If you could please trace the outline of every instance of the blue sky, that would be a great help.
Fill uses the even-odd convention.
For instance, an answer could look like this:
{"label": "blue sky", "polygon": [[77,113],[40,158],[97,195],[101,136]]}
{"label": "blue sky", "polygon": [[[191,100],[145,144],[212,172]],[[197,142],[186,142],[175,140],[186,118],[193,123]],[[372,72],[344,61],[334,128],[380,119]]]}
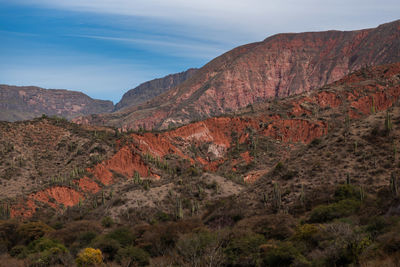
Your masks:
{"label": "blue sky", "polygon": [[0,83],[16,85],[34,85],[46,88],[58,88],[82,91],[92,97],[119,101],[123,93],[145,81],[185,70],[191,67],[200,67],[215,57],[239,45],[262,40],[270,35],[281,32],[295,32],[327,30],[331,29],[348,30],[374,27],[380,24],[399,19],[400,7],[398,0],[330,1],[305,0],[301,1],[289,0],[272,1],[266,0],[205,0],[201,1],[179,0],[70,0],[66,1],[48,0],[0,0]]}

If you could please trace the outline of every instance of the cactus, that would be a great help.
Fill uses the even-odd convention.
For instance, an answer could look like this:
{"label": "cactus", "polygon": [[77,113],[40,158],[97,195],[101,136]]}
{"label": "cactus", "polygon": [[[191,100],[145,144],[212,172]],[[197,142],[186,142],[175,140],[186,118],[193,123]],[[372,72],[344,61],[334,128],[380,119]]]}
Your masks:
{"label": "cactus", "polygon": [[348,172],[346,175],[346,184],[349,185],[351,184],[350,175]]}
{"label": "cactus", "polygon": [[102,201],[102,205],[106,204],[105,203],[105,197],[103,189],[101,195]]}
{"label": "cactus", "polygon": [[354,153],[357,153],[358,144],[356,140],[354,143]]}
{"label": "cactus", "polygon": [[182,219],[183,217],[183,213],[182,202],[180,198],[177,198],[176,203],[176,218],[178,219]]}
{"label": "cactus", "polygon": [[301,184],[300,198],[300,202],[302,206],[305,206],[305,197],[304,184]]}
{"label": "cactus", "polygon": [[360,186],[359,191],[360,189],[360,201],[363,202],[365,198],[365,191],[363,186]]}
{"label": "cactus", "polygon": [[191,214],[192,216],[197,214],[199,209],[199,206],[197,201],[196,200],[192,200],[194,201],[191,201]]}
{"label": "cactus", "polygon": [[140,184],[140,176],[139,172],[135,171],[134,176],[134,184]]}
{"label": "cactus", "polygon": [[268,202],[268,195],[265,191],[265,193],[263,193],[263,197],[262,201],[264,204],[265,206]]}
{"label": "cactus", "polygon": [[279,210],[281,207],[281,195],[280,188],[278,184],[279,183],[274,183],[273,194],[273,207],[277,210]]}
{"label": "cactus", "polygon": [[371,110],[371,114],[374,114],[376,112],[375,103],[374,96],[372,96],[372,103]]}
{"label": "cactus", "polygon": [[385,121],[385,128],[386,132],[390,132],[393,128],[393,126],[390,113],[387,110]]}
{"label": "cactus", "polygon": [[112,199],[113,195],[113,189],[111,189],[109,196],[110,199]]}
{"label": "cactus", "polygon": [[390,187],[391,191],[394,195],[395,196],[399,195],[398,194],[398,190],[397,179],[394,174],[394,173],[391,174],[390,183]]}

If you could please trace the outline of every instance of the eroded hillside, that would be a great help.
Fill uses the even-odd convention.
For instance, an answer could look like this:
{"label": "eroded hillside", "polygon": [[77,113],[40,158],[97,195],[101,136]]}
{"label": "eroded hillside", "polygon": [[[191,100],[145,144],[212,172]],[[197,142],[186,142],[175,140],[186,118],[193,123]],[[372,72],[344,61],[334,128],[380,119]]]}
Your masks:
{"label": "eroded hillside", "polygon": [[[341,148],[348,150],[352,147],[357,151],[365,146],[373,148],[373,144],[366,145],[365,136],[371,127],[369,120],[377,121],[381,117],[389,116],[395,126],[397,108],[393,108],[397,104],[400,93],[400,63],[369,68],[365,68],[319,90],[280,100],[249,106],[235,115],[212,118],[167,131],[151,132],[142,131],[121,135],[117,132],[102,132],[103,138],[118,139],[115,143],[115,152],[104,153],[113,149],[99,140],[84,139],[78,142],[72,153],[68,153],[68,148],[63,148],[63,161],[78,160],[80,147],[84,156],[75,165],[80,171],[73,171],[74,164],[69,165],[74,175],[66,182],[61,178],[56,178],[55,183],[41,186],[29,193],[17,194],[14,190],[13,198],[2,202],[9,206],[9,213],[13,216],[32,216],[38,207],[49,207],[54,211],[63,211],[66,206],[89,205],[96,212],[106,199],[113,200],[116,196],[127,199],[120,202],[119,213],[109,205],[106,211],[116,216],[138,212],[146,208],[165,210],[174,213],[176,199],[188,199],[185,212],[190,212],[190,205],[196,205],[198,210],[211,198],[240,194],[244,182],[252,183],[260,179],[268,179],[269,188],[266,193],[272,193],[275,176],[288,180],[287,186],[298,186],[303,182],[315,187],[322,183],[316,173],[340,166],[334,171],[337,175],[324,182],[334,183],[347,177],[359,177],[362,182],[369,179],[369,175],[360,176],[354,164],[346,162],[338,156],[345,151],[335,153],[335,149],[324,150],[335,162],[317,160],[319,164],[301,160],[303,154],[311,153],[317,155],[315,145],[326,139],[333,147],[336,141]],[[68,135],[64,130],[59,133],[50,124],[46,143],[52,143],[44,153],[50,154],[47,158],[40,154],[41,162],[57,166],[58,161],[48,161],[57,157],[51,154]],[[65,177],[71,170],[45,168],[47,165],[35,168],[30,160],[25,170],[22,166],[19,171],[33,173],[39,178],[48,170],[47,180],[52,179],[50,173],[55,177]],[[13,131],[8,130],[8,140],[18,132],[17,128],[21,126],[24,133],[29,127],[35,130],[35,121],[19,124],[4,124]],[[9,163],[3,163],[3,174],[7,171],[6,165],[17,164],[23,149],[12,149],[6,158]],[[350,125],[365,125],[364,133],[353,140],[351,136],[358,134]],[[388,171],[384,171],[377,182],[372,183],[378,187],[386,183]],[[98,153],[106,160],[90,164],[91,153]],[[150,200],[146,197],[135,199],[135,195],[143,194],[143,189],[153,196]],[[284,201],[291,204],[297,193],[287,196]],[[362,159],[371,167],[372,157],[364,155]],[[292,166],[291,161],[305,165],[300,169]],[[203,173],[211,173],[212,177],[205,179]],[[124,208],[124,204],[133,201],[137,204],[132,203]],[[19,176],[15,176],[15,180],[18,186]],[[13,186],[13,182],[7,182],[6,186]],[[90,136],[99,134],[92,130]],[[78,131],[80,127],[70,124]],[[387,148],[381,144],[379,150]],[[391,147],[397,147],[394,140]],[[346,170],[338,173],[339,168]],[[27,177],[21,183],[27,183]],[[392,108],[387,115],[385,111]],[[311,166],[316,169],[307,170]]]}

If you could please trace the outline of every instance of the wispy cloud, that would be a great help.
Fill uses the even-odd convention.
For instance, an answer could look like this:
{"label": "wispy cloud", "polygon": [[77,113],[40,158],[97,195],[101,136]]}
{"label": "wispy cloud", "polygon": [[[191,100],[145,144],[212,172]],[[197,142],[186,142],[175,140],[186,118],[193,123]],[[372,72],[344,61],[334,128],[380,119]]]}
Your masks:
{"label": "wispy cloud", "polygon": [[183,39],[177,39],[166,37],[161,38],[159,37],[150,37],[146,39],[142,38],[134,38],[118,37],[110,36],[88,35],[67,35],[67,36],[102,40],[132,44],[136,46],[141,44],[141,47],[150,51],[153,51],[157,49],[161,49],[165,52],[169,52],[175,56],[181,56],[199,58],[207,58],[214,57],[226,51],[226,46],[220,45],[213,45],[204,41],[202,42],[191,42],[182,38]]}

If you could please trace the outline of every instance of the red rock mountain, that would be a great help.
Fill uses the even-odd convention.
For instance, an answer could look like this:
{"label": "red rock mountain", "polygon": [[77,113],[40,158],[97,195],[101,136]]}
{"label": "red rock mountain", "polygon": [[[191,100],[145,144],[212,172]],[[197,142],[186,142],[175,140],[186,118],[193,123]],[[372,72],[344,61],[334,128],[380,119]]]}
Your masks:
{"label": "red rock mountain", "polygon": [[120,101],[115,106],[115,111],[120,110],[127,107],[134,106],[144,103],[149,100],[167,91],[176,86],[177,86],[191,77],[196,73],[197,69],[192,68],[182,72],[178,73],[169,75],[162,78],[152,80],[141,84],[125,93]]}
{"label": "red rock mountain", "polygon": [[65,90],[50,90],[32,86],[26,86],[22,87],[5,85],[0,85],[0,120],[7,121],[25,120],[34,118],[45,114],[50,116],[55,115],[67,118],[72,118],[77,116],[110,112],[113,110],[113,103],[110,101],[99,100],[93,99],[86,95],[80,92]]}
{"label": "red rock mountain", "polygon": [[[238,174],[247,182],[255,181],[274,168],[277,162],[284,162],[291,150],[297,153],[304,151],[304,145],[324,137],[331,138],[333,143],[343,142],[344,138],[349,138],[350,123],[362,122],[356,127],[352,127],[352,131],[361,131],[361,124],[373,127],[376,122],[383,124],[385,120],[382,112],[398,106],[400,95],[400,63],[397,63],[368,68],[364,68],[320,89],[276,101],[272,101],[255,104],[253,108],[241,109],[237,115],[211,118],[168,131],[158,131],[130,134],[115,142],[115,152],[106,159],[93,165],[84,172],[68,176],[68,182],[77,187],[67,187],[64,180],[29,194],[27,198],[19,198],[15,193],[11,212],[12,216],[32,216],[40,203],[56,208],[60,205],[69,206],[76,205],[79,201],[102,189],[138,175],[146,179],[158,180],[169,176],[165,171],[178,162],[185,162],[212,172],[227,172],[235,173],[243,160],[248,164],[258,155],[258,163],[245,168]],[[44,128],[33,123],[26,122],[27,125],[17,125],[21,128],[12,133],[9,129],[0,144],[3,152],[8,160],[16,163],[3,163],[5,171],[14,168],[22,173],[27,171],[38,172],[40,168],[21,165],[20,170],[15,153],[21,146],[14,136],[21,135],[20,140],[24,138],[22,126],[32,130]],[[64,152],[71,156],[75,153],[81,157],[83,162],[90,150],[83,147],[93,147],[92,151],[101,151],[93,148],[98,146],[98,138],[91,142],[86,132],[84,139],[76,139],[76,151],[82,144],[82,152],[78,153],[66,147]],[[57,127],[50,125],[59,136],[53,134],[52,148],[60,147],[60,138],[65,136],[64,129],[55,130],[59,125],[54,121]],[[312,176],[316,184],[321,182],[321,176]],[[378,121],[368,121],[367,118],[379,115]],[[3,125],[4,129],[17,127],[10,123]],[[33,144],[48,143],[47,139],[43,138]],[[383,148],[383,154],[393,154],[387,148]],[[350,150],[354,149],[354,142],[349,142]],[[54,155],[60,153],[60,149],[54,149]],[[104,135],[101,140],[108,140],[109,136]],[[12,187],[14,182],[7,182],[7,186]],[[326,161],[330,168],[336,165]],[[311,176],[305,176],[304,180],[310,180]],[[0,191],[4,195],[7,187],[3,186],[4,192]],[[47,157],[35,157],[42,158],[47,162]],[[388,145],[393,146],[392,140]],[[51,197],[56,201],[50,202]]]}
{"label": "red rock mountain", "polygon": [[167,128],[168,126],[185,124],[191,121],[222,114],[267,99],[288,96],[317,88],[336,80],[351,72],[367,65],[376,65],[400,61],[400,20],[381,25],[377,28],[353,31],[334,31],[278,34],[270,37],[261,42],[248,44],[234,49],[216,58],[197,71],[195,75],[180,85],[142,105],[114,113],[77,118],[76,122],[136,129],[143,126],[147,129],[156,128]]}

